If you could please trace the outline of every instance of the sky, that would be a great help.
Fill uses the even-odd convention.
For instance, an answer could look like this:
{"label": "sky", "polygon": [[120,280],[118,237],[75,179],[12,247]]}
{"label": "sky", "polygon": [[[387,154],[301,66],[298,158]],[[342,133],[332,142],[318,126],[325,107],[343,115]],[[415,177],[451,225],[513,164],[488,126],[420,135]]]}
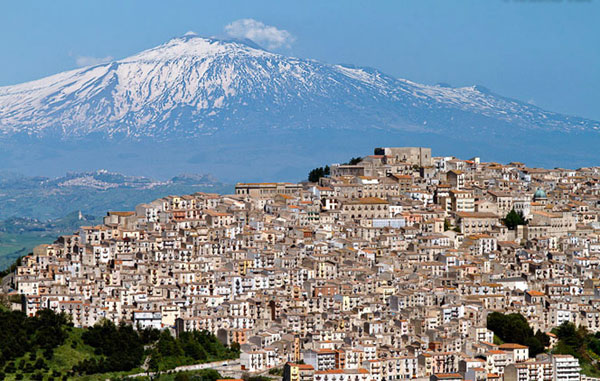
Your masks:
{"label": "sky", "polygon": [[78,67],[128,56],[191,31],[203,36],[246,37],[278,53],[328,62],[374,67],[394,76],[426,84],[445,83],[454,86],[482,85],[501,95],[526,101],[548,110],[600,120],[600,0],[508,0],[322,1],[267,1],[257,0],[225,1],[155,1],[151,0],[53,1],[9,0],[0,2],[0,86],[24,82]]}

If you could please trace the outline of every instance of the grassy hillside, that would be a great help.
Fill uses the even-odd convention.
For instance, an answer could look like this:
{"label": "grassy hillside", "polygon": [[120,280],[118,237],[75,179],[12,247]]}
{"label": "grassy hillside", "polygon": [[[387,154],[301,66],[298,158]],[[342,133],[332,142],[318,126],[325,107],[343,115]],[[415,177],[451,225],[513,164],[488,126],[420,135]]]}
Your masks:
{"label": "grassy hillside", "polygon": [[[44,351],[40,349],[34,352],[30,352],[14,360],[15,372],[11,373],[4,369],[4,380],[24,380],[31,379],[54,380],[70,379],[85,380],[102,380],[120,378],[128,374],[133,374],[145,371],[139,367],[126,372],[113,372],[89,375],[74,375],[70,374],[73,367],[83,361],[93,359],[98,360],[102,357],[94,353],[94,348],[84,343],[81,336],[85,330],[78,328],[72,328],[63,344],[55,348],[53,352],[53,357],[49,359],[44,356]],[[37,364],[38,359],[44,359],[43,363]],[[40,369],[36,369],[36,365],[44,364]]]}
{"label": "grassy hillside", "polygon": [[35,317],[28,317],[19,312],[10,312],[5,308],[0,308],[0,374],[0,380],[61,380],[65,379],[94,380],[119,379],[126,375],[146,372],[142,367],[146,363],[151,371],[166,371],[182,365],[196,364],[235,358],[239,358],[239,348],[223,346],[215,337],[207,332],[196,332],[184,333],[178,338],[172,337],[168,331],[146,330],[139,331],[128,325],[115,325],[106,321],[93,327],[82,329],[72,327],[67,316],[43,310]]}
{"label": "grassy hillside", "polygon": [[29,233],[15,234],[0,233],[0,271],[6,268],[16,261],[16,259],[31,252],[34,247],[40,244],[47,243],[52,243],[57,237],[34,232],[27,232]]}

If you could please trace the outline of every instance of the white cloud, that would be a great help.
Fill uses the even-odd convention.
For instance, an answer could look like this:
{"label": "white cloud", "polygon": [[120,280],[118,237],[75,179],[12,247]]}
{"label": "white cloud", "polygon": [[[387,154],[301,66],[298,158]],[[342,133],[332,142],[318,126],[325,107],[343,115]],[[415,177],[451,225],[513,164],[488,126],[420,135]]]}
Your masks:
{"label": "white cloud", "polygon": [[245,38],[251,40],[268,49],[276,49],[281,47],[285,47],[289,48],[295,39],[288,31],[274,27],[253,19],[239,19],[225,26],[225,31],[230,37],[237,38]]}
{"label": "white cloud", "polygon": [[87,66],[91,66],[100,64],[108,62],[113,60],[114,58],[111,56],[101,57],[81,56],[77,56],[75,62],[76,60],[76,65],[80,67]]}

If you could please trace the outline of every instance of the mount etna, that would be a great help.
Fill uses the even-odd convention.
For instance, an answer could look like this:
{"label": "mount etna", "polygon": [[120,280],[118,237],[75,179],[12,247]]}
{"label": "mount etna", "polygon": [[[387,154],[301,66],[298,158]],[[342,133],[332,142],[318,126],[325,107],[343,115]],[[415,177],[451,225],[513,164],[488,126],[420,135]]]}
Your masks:
{"label": "mount etna", "polygon": [[531,104],[498,95],[480,86],[454,88],[446,85],[425,85],[392,77],[374,69],[330,64],[272,53],[249,41],[225,40],[187,35],[124,59],[65,72],[31,82],[0,88],[0,148],[4,155],[0,167],[33,175],[58,175],[68,171],[85,171],[103,168],[133,174],[168,177],[174,173],[189,172],[211,173],[226,181],[236,180],[303,179],[308,168],[336,159],[343,161],[357,152],[368,154],[372,146],[427,145],[437,154],[482,155],[488,160],[517,159],[535,165],[578,167],[593,164],[598,157],[593,148],[600,142],[600,122],[546,111]]}

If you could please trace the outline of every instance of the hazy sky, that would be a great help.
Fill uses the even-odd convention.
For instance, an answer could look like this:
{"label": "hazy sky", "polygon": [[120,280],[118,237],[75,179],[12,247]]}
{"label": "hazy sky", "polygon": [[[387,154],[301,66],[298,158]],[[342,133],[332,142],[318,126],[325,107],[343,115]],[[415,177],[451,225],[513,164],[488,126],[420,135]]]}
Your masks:
{"label": "hazy sky", "polygon": [[394,76],[430,84],[442,82],[457,86],[480,84],[502,95],[528,101],[546,109],[600,120],[600,1],[509,0],[369,1],[260,1],[256,0],[226,1],[131,1],[53,1],[41,2],[16,0],[0,2],[0,86],[24,82],[80,66],[113,58],[118,59],[157,45],[191,30],[203,36],[251,36],[264,46],[285,54],[331,62],[374,67]]}

